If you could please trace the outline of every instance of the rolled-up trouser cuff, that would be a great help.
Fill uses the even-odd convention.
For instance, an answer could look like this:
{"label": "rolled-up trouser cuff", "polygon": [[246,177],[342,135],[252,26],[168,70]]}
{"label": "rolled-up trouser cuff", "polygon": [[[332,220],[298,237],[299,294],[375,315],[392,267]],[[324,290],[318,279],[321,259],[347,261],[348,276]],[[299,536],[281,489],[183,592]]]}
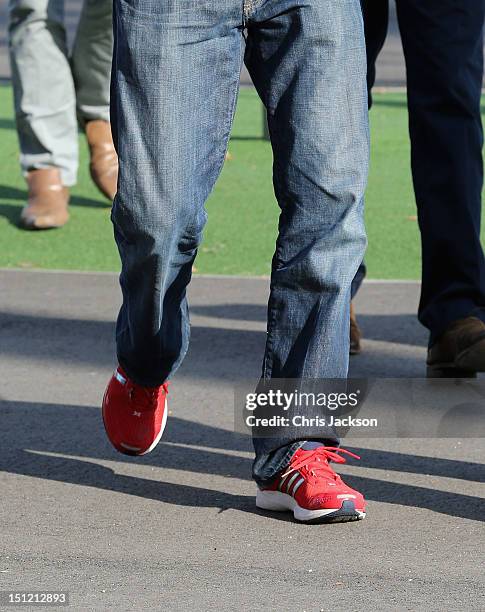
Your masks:
{"label": "rolled-up trouser cuff", "polygon": [[77,116],[79,125],[83,130],[86,123],[93,120],[101,120],[105,121],[110,122],[110,111],[109,106],[94,106],[82,105],[77,108]]}
{"label": "rolled-up trouser cuff", "polygon": [[45,161],[45,155],[42,155],[42,160],[36,161],[34,156],[30,155],[28,157],[24,156],[21,156],[20,161],[23,178],[27,178],[28,171],[39,169],[50,169],[56,166],[60,171],[62,184],[66,187],[70,187],[76,184],[77,180],[77,171],[65,169],[52,162]]}
{"label": "rolled-up trouser cuff", "polygon": [[294,453],[305,443],[305,440],[301,440],[275,450],[268,454],[256,455],[253,465],[252,475],[257,484],[260,488],[268,486],[275,479],[276,475],[288,466]]}

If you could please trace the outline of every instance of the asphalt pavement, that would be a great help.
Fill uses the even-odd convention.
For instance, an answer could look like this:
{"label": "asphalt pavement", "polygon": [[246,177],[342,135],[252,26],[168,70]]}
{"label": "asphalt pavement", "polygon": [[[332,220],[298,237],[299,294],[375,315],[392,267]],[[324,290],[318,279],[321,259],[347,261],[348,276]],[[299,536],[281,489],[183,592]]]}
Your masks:
{"label": "asphalt pavement", "polygon": [[[151,454],[137,460],[116,454],[105,438],[100,413],[101,394],[114,367],[114,319],[120,296],[115,274],[19,271],[2,270],[0,282],[0,590],[68,590],[71,610],[255,611],[484,610],[485,443],[483,439],[353,439],[351,447],[363,457],[338,468],[351,485],[363,491],[368,499],[368,517],[359,523],[314,526],[295,524],[286,515],[262,513],[254,507],[254,486],[250,479],[251,449],[249,438],[233,433],[233,388],[238,381],[257,377],[265,339],[265,307],[268,279],[196,277],[191,285],[192,337],[191,349],[170,390],[170,415],[163,441]],[[358,296],[357,306],[365,336],[364,352],[350,361],[352,376],[417,377],[424,375],[426,334],[415,319],[419,284],[368,282]]]}

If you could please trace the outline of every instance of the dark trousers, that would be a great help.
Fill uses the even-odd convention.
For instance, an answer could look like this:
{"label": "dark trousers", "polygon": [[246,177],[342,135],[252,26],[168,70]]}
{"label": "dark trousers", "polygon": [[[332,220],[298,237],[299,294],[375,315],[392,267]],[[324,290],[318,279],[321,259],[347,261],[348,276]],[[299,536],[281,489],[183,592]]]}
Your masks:
{"label": "dark trousers", "polygon": [[[480,101],[483,73],[483,26],[485,15],[485,0],[396,0],[399,24],[406,62],[409,122],[411,145],[411,164],[422,246],[422,290],[418,313],[419,321],[430,330],[430,346],[434,343],[452,322],[472,314],[485,320],[485,261],[480,241],[481,195],[483,180],[482,144],[483,138],[480,110]],[[375,62],[386,37],[388,22],[388,0],[362,0],[368,58],[368,85],[370,93],[375,80]],[[360,268],[352,288],[354,295],[366,269]]]}

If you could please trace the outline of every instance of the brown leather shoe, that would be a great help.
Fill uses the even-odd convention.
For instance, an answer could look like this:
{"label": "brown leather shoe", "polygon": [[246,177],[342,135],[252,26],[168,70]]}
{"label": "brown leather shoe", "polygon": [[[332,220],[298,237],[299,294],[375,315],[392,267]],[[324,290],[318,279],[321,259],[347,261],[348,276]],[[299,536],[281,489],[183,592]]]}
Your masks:
{"label": "brown leather shoe", "polygon": [[358,325],[357,321],[354,307],[351,301],[350,310],[350,355],[356,355],[360,353],[362,349],[361,345],[362,333]]}
{"label": "brown leather shoe", "polygon": [[40,169],[29,171],[27,176],[28,192],[28,203],[21,212],[20,225],[26,229],[48,229],[61,227],[68,221],[69,215],[68,210],[69,192],[68,188],[63,186],[59,169],[52,166],[52,168]]}
{"label": "brown leather shoe", "polygon": [[436,343],[428,350],[427,373],[428,377],[474,377],[476,373],[485,371],[485,324],[478,318],[472,316],[458,320],[452,324]]}
{"label": "brown leather shoe", "polygon": [[86,123],[85,130],[90,152],[90,173],[93,181],[103,195],[112,201],[117,191],[118,163],[117,155],[114,146],[111,133],[110,123],[103,120],[93,120]]}

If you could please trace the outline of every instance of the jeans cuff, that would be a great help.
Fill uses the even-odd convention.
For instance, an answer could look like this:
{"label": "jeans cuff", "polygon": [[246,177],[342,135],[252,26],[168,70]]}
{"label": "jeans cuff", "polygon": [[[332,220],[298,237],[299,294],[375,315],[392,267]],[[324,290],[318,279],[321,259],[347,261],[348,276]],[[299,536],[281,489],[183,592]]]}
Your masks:
{"label": "jeans cuff", "polygon": [[[269,486],[277,475],[290,464],[291,459],[297,450],[298,450],[305,444],[306,440],[298,440],[283,448],[287,451],[276,461],[274,461],[274,452],[263,457],[257,457],[253,465],[253,477],[257,484],[260,488]],[[275,449],[280,452],[284,449]]]}

